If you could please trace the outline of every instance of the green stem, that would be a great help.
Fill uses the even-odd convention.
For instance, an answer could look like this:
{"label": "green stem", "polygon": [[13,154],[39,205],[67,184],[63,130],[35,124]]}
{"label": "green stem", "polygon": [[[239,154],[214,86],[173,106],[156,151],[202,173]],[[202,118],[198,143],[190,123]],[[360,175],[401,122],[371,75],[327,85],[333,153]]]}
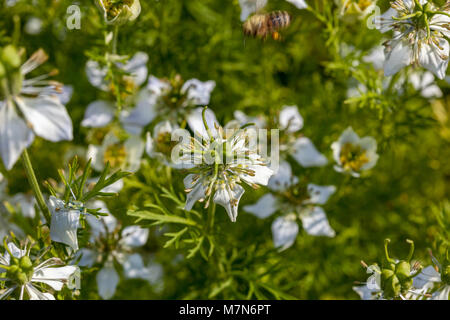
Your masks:
{"label": "green stem", "polygon": [[119,25],[115,25],[114,28],[113,33],[113,37],[112,52],[113,54],[117,54],[117,46],[119,30]]}
{"label": "green stem", "polygon": [[27,149],[25,149],[22,154],[22,158],[25,169],[27,174],[28,180],[33,191],[36,197],[37,203],[47,222],[49,225],[51,222],[51,214],[44,199],[43,195],[41,191],[34,171],[28,154]]}
{"label": "green stem", "polygon": [[208,211],[207,229],[208,231],[212,231],[214,226],[215,214],[216,208],[216,204],[213,200],[210,204]]}
{"label": "green stem", "polygon": [[434,15],[437,14],[445,15],[450,17],[450,13],[449,13],[442,11],[431,11],[433,12],[429,12]]}

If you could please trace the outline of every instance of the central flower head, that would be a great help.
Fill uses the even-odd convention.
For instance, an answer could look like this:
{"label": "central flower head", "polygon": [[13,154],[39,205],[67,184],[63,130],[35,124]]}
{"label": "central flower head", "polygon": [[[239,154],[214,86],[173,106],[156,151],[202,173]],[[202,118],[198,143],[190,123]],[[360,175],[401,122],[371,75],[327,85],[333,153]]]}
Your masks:
{"label": "central flower head", "polygon": [[[205,201],[205,207],[209,206],[211,199],[216,203],[224,206],[231,220],[235,223],[238,212],[238,203],[244,191],[240,183],[244,182],[254,188],[259,188],[259,185],[267,185],[269,179],[273,172],[267,165],[266,161],[257,152],[257,143],[252,139],[256,137],[256,131],[245,127],[224,129],[217,124],[214,114],[206,109],[198,109],[189,117],[188,122],[191,128],[196,134],[186,143],[181,145],[182,154],[181,163],[192,166],[191,174],[186,177],[184,182],[188,195],[185,209],[190,210],[196,201]],[[209,111],[208,117],[206,111]]]}

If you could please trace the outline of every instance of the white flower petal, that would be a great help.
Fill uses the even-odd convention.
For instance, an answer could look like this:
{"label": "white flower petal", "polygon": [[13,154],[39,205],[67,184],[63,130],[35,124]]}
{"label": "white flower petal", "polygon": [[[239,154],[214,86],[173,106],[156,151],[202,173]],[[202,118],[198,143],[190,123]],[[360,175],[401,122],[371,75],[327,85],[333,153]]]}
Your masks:
{"label": "white flower petal", "polygon": [[374,297],[373,293],[377,291],[375,290],[370,289],[365,285],[361,285],[363,286],[354,286],[353,289],[360,297],[363,300],[373,300],[374,298]]}
{"label": "white flower petal", "polygon": [[291,3],[297,7],[299,9],[304,9],[308,7],[307,2],[306,4],[305,0],[285,0]]}
{"label": "white flower petal", "polygon": [[143,260],[140,254],[134,253],[136,254],[133,254],[128,256],[123,264],[124,272],[124,274],[126,278],[135,279],[148,279],[150,276],[149,272],[150,270],[145,267]]}
{"label": "white flower petal", "polygon": [[[190,128],[195,134],[199,134],[204,140],[209,140],[209,136],[203,122],[202,112],[203,114],[203,108],[200,107],[195,109],[188,115],[187,120],[188,124]],[[216,128],[216,125],[218,125],[218,122],[214,113],[211,109],[206,109],[205,116],[206,122],[214,138],[218,135]]]}
{"label": "white flower petal", "polygon": [[140,226],[129,226],[125,228],[124,228],[122,232],[122,234],[121,243],[126,246],[133,247],[139,247],[143,246],[147,242],[149,234],[149,229],[145,228],[141,228]]}
{"label": "white flower petal", "polygon": [[66,109],[56,97],[41,96],[34,98],[22,98],[16,97],[15,100],[28,122],[30,123],[35,134],[47,140],[54,142],[73,139],[73,131],[71,119]]}
{"label": "white flower petal", "polygon": [[20,206],[21,212],[24,217],[30,218],[34,218],[36,213],[35,211],[36,199],[32,196],[26,195],[22,193],[19,193],[15,195],[8,201],[15,206]]}
{"label": "white flower petal", "polygon": [[0,155],[7,170],[11,170],[14,165],[20,156],[24,149],[30,146],[34,139],[34,135],[23,120],[19,117],[13,105],[3,103],[5,102],[0,101]]}
{"label": "white flower petal", "polygon": [[41,292],[32,285],[32,284],[29,283],[25,285],[25,288],[29,296],[30,300],[55,300],[54,296],[48,293],[43,293]]}
{"label": "white flower petal", "polygon": [[298,178],[292,175],[292,169],[288,161],[282,161],[279,166],[278,171],[273,175],[271,177],[268,183],[269,188],[274,191],[284,191],[292,185],[298,183]]}
{"label": "white flower petal", "polygon": [[89,104],[85,112],[84,118],[80,124],[85,127],[90,127],[97,128],[104,127],[112,121],[114,117],[114,106],[109,102],[101,100],[97,100]]}
{"label": "white flower petal", "polygon": [[149,59],[148,55],[144,52],[137,52],[125,65],[119,64],[119,67],[123,69],[125,72],[130,73],[131,77],[134,79],[134,83],[138,86],[142,85],[146,80],[148,71],[146,65]]}
{"label": "white flower petal", "polygon": [[246,169],[253,170],[254,172],[254,177],[252,174],[252,176],[245,174],[241,174],[241,179],[250,184],[267,185],[271,176],[273,175],[274,171],[267,166],[265,165],[251,165]]}
{"label": "white flower petal", "polygon": [[53,241],[65,244],[71,247],[74,251],[78,250],[77,228],[79,228],[80,212],[79,210],[70,209],[64,208],[64,203],[61,203],[60,200],[50,195],[49,202],[49,208],[52,214],[51,219],[50,235],[52,240]]}
{"label": "white flower petal", "polygon": [[66,266],[62,267],[56,267],[46,268],[35,270],[31,280],[33,282],[37,282],[44,283],[48,285],[54,289],[54,290],[59,291],[63,288],[64,284],[68,282],[72,275],[78,270],[78,266]]}
{"label": "white flower petal", "polygon": [[450,289],[450,285],[445,285],[444,288],[434,293],[431,299],[432,300],[449,300]]}
{"label": "white flower petal", "polygon": [[187,92],[187,98],[191,104],[198,105],[208,105],[210,101],[211,92],[213,91],[216,85],[215,81],[210,80],[210,81],[203,82],[197,79],[190,79],[184,83],[181,89],[181,92]]}
{"label": "white flower petal", "polygon": [[240,17],[241,21],[245,21],[249,15],[264,7],[267,3],[267,0],[239,0],[239,3],[241,7],[241,13]]}
{"label": "white flower petal", "polygon": [[328,162],[327,158],[322,154],[318,151],[310,139],[306,137],[301,137],[294,142],[293,149],[292,157],[301,165],[306,168],[311,167],[318,167],[325,166]]}
{"label": "white flower petal", "polygon": [[276,197],[269,193],[264,195],[253,205],[248,205],[243,207],[244,210],[253,214],[259,218],[263,219],[268,217],[272,215],[278,209]]}
{"label": "white flower petal", "polygon": [[191,210],[195,203],[200,200],[205,198],[205,196],[206,188],[202,185],[202,181],[198,181],[194,184],[192,184],[193,178],[197,175],[191,174],[189,174],[184,180],[184,184],[186,189],[193,189],[187,194],[186,198],[186,202],[185,207],[184,209],[188,211]]}
{"label": "white flower petal", "polygon": [[321,207],[312,207],[301,211],[300,217],[302,221],[303,227],[308,234],[315,236],[320,236],[335,237],[335,231],[331,227],[327,219],[326,215],[324,211]]}
{"label": "white flower petal", "polygon": [[76,257],[77,259],[80,255],[82,257],[78,263],[78,266],[85,267],[92,267],[95,262],[97,258],[97,253],[93,250],[88,249],[84,248],[82,248],[76,253]]}
{"label": "white flower petal", "polygon": [[400,40],[392,41],[392,46],[393,46],[390,50],[386,55],[386,59],[384,67],[384,72],[385,76],[390,76],[396,74],[400,70],[405,67],[411,64],[412,60],[412,53],[410,45],[401,39]]}
{"label": "white flower petal", "polygon": [[290,133],[295,132],[296,132],[302,129],[304,124],[304,121],[298,110],[297,106],[284,106],[280,114],[279,118],[281,129],[285,130]]}
{"label": "white flower petal", "polygon": [[308,204],[318,204],[322,205],[326,203],[331,195],[336,191],[336,187],[334,186],[321,186],[313,184],[308,184],[308,193],[310,197],[310,198],[303,203]]}
{"label": "white flower petal", "polygon": [[135,172],[139,170],[142,157],[145,147],[145,143],[141,140],[139,136],[132,135],[125,141],[124,145],[126,152],[127,156],[127,160],[126,167],[122,169],[131,172]]}
{"label": "white flower petal", "polygon": [[430,283],[441,282],[441,277],[439,273],[440,272],[437,272],[433,266],[428,266],[422,270],[420,274],[413,278],[413,284],[415,288],[420,289],[424,287],[426,285]]}
{"label": "white flower petal", "polygon": [[156,95],[145,89],[139,92],[136,107],[129,112],[128,115],[123,116],[121,120],[126,130],[133,134],[139,135],[143,127],[149,124],[157,115],[156,109],[157,97]]}
{"label": "white flower petal", "polygon": [[108,264],[97,273],[96,279],[98,288],[98,292],[101,297],[106,300],[112,298],[114,295],[118,284],[120,279],[118,274],[112,265],[113,264]]}
{"label": "white flower petal", "polygon": [[232,222],[236,222],[237,217],[238,213],[238,207],[240,199],[245,191],[241,186],[236,184],[234,189],[230,190],[227,186],[221,187],[218,189],[214,195],[213,201],[218,204],[224,207],[229,217]]}
{"label": "white flower petal", "polygon": [[106,67],[102,68],[100,68],[99,62],[95,61],[89,60],[86,65],[86,72],[89,82],[95,87],[101,90],[106,91],[108,90],[108,84],[106,80],[105,79],[108,71]]}
{"label": "white flower petal", "polygon": [[291,219],[284,217],[279,217],[275,219],[271,227],[272,231],[274,246],[283,250],[288,248],[293,245],[298,234],[299,228],[297,222]]}
{"label": "white flower petal", "polygon": [[449,53],[450,47],[448,41],[442,38],[438,38],[439,44],[438,46],[434,44],[430,45],[424,44],[420,47],[419,56],[419,62],[422,66],[436,75],[440,79],[444,79],[446,75],[446,71],[448,66],[449,60]]}

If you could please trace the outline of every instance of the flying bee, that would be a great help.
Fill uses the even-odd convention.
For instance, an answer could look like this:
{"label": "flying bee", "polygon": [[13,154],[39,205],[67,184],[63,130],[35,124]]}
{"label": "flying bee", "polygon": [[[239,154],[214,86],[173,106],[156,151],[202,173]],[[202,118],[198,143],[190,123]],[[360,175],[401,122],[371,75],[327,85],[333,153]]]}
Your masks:
{"label": "flying bee", "polygon": [[280,40],[281,37],[278,31],[285,28],[289,26],[291,21],[291,17],[289,13],[285,11],[274,11],[269,13],[263,14],[254,14],[244,22],[243,27],[243,31],[245,36],[257,37],[265,40],[270,33],[274,40]]}

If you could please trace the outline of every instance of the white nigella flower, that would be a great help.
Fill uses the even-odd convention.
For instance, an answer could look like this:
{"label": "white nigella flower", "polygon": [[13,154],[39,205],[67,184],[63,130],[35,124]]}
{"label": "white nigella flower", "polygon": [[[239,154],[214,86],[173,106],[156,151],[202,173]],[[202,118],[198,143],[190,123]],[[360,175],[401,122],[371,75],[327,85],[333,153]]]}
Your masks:
{"label": "white nigella flower", "polygon": [[343,132],[338,141],[334,142],[331,146],[333,152],[333,156],[337,164],[334,167],[335,171],[348,173],[355,177],[359,177],[361,171],[369,170],[375,166],[378,160],[379,156],[376,152],[377,148],[377,144],[374,138],[370,137],[366,137],[360,138],[353,130],[351,126]]}
{"label": "white nigella flower", "polygon": [[185,189],[188,193],[186,201],[185,209],[190,211],[197,201],[205,201],[205,207],[209,207],[211,200],[224,207],[233,223],[235,222],[238,214],[238,204],[245,189],[239,184],[244,182],[256,189],[261,185],[266,185],[273,171],[267,167],[266,160],[261,158],[255,151],[248,148],[246,137],[248,138],[247,129],[225,130],[219,126],[213,112],[209,109],[197,108],[188,118],[188,123],[195,136],[189,142],[185,142],[181,163],[187,165],[193,165],[191,172],[184,180]]}
{"label": "white nigella flower", "polygon": [[401,69],[409,65],[420,65],[435,74],[438,78],[443,79],[445,76],[449,58],[449,42],[445,39],[450,36],[449,24],[450,20],[449,14],[450,10],[448,3],[442,8],[436,8],[434,4],[425,0],[397,0],[391,2],[391,8],[382,15],[374,20],[376,27],[383,33],[394,29],[394,37],[385,43],[386,48],[385,52],[386,56],[386,61],[384,67],[385,75],[388,76],[395,74]]}
{"label": "white nigella flower", "polygon": [[96,171],[102,171],[108,161],[112,168],[119,168],[124,171],[135,172],[139,169],[143,152],[144,154],[145,145],[141,138],[135,135],[130,135],[125,141],[121,141],[114,132],[109,132],[103,139],[102,145],[89,145],[87,153],[87,157],[92,159],[91,165]]}
{"label": "white nigella flower", "polygon": [[432,73],[427,71],[423,73],[415,72],[409,75],[408,79],[413,86],[415,90],[419,91],[424,98],[442,98],[443,94],[440,88],[435,81],[435,77]]}
{"label": "white nigella flower", "polygon": [[[48,59],[43,50],[39,50],[32,55],[29,60],[20,67],[20,59],[14,47],[9,46],[2,49],[11,57],[7,74],[0,79],[5,100],[0,100],[0,155],[7,170],[10,170],[18,159],[24,149],[30,146],[36,135],[53,142],[64,140],[73,140],[72,123],[65,107],[55,95],[61,89],[61,84],[54,81],[46,80],[52,73],[25,80],[24,76],[34,70]],[[23,117],[18,114],[19,109]]]}
{"label": "white nigella flower", "polygon": [[[146,81],[148,71],[147,64],[149,57],[145,52],[138,52],[125,63],[116,62],[116,66],[126,74],[122,78],[123,85],[128,91],[133,92]],[[97,61],[89,60],[86,65],[86,72],[89,82],[95,87],[103,91],[111,91],[111,83],[106,78],[108,71],[107,66],[101,66]],[[126,56],[117,56],[111,58],[114,60],[123,60]]]}
{"label": "white nigella flower", "polygon": [[135,226],[130,226],[126,227],[120,231],[116,218],[109,214],[108,210],[103,202],[99,201],[94,201],[92,205],[96,207],[101,207],[103,212],[108,212],[108,216],[102,216],[98,219],[92,216],[87,216],[88,223],[91,228],[91,241],[93,245],[92,249],[83,248],[78,253],[82,256],[78,265],[90,267],[97,263],[103,266],[96,276],[99,295],[104,299],[110,299],[115,295],[116,288],[120,281],[120,277],[114,266],[114,260],[123,266],[124,276],[128,278],[142,279],[154,283],[157,270],[157,264],[151,264],[146,267],[141,256],[142,255],[132,252],[146,244],[150,230]]}
{"label": "white nigella flower", "polygon": [[167,121],[162,121],[155,126],[153,132],[153,138],[150,132],[147,132],[146,149],[146,153],[152,158],[158,159],[167,165],[177,168],[180,167],[171,162],[171,155],[173,147],[179,142],[175,141],[172,141],[172,134],[175,130],[179,128],[178,125],[174,125]]}
{"label": "white nigella flower", "polygon": [[188,115],[190,111],[190,107],[198,106],[199,105],[204,106],[209,104],[211,93],[215,87],[215,82],[211,80],[203,82],[197,79],[190,79],[185,82],[178,76],[170,82],[159,79],[151,75],[148,79],[147,86],[139,92],[135,109],[131,109],[126,119],[125,127],[130,133],[140,134],[141,130],[151,122],[158,116],[161,116],[164,120],[168,120],[173,124],[185,119]]}
{"label": "white nigella flower", "polygon": [[27,294],[30,300],[55,300],[55,298],[51,293],[47,292],[47,286],[56,291],[60,291],[65,284],[70,289],[79,288],[79,280],[80,274],[78,266],[63,266],[63,262],[57,258],[51,258],[41,263],[37,262],[38,258],[34,263],[30,257],[31,246],[22,250],[17,247],[14,243],[8,243],[5,254],[0,257],[0,269],[6,270],[6,278],[2,279],[9,285],[4,292],[1,293],[0,299],[7,299],[17,288],[19,291],[19,299],[24,300]]}
{"label": "white nigella flower", "polygon": [[125,0],[121,1],[107,0],[96,0],[97,5],[104,15],[104,19],[107,24],[122,24],[128,21],[132,21],[136,19],[140,15],[141,9],[140,0]]}
{"label": "white nigella flower", "polygon": [[[296,136],[303,127],[304,121],[298,110],[298,106],[284,106],[280,112],[277,125],[282,132],[280,134],[280,151],[282,152],[281,156],[291,155],[300,165],[306,168],[311,167],[318,167],[325,166],[328,162],[327,158],[319,152],[311,140],[304,136]],[[267,123],[263,117],[250,117],[241,111],[235,111],[234,116],[240,125],[244,125],[252,123],[258,128],[262,129],[267,127]]]}
{"label": "white nigella flower", "polygon": [[35,210],[35,206],[37,203],[35,197],[31,195],[27,195],[22,193],[18,193],[8,199],[8,202],[12,204],[13,206],[20,207],[20,211],[24,217],[30,218],[34,218],[36,213]]}
{"label": "white nigella flower", "polygon": [[275,219],[272,225],[273,242],[276,248],[287,249],[294,243],[299,231],[297,220],[299,218],[302,222],[303,227],[308,234],[315,236],[320,236],[335,237],[335,232],[331,227],[328,221],[324,210],[319,206],[325,204],[329,198],[336,190],[335,186],[321,186],[313,184],[309,184],[305,187],[300,184],[297,177],[293,176],[291,167],[288,162],[284,161],[280,164],[279,170],[269,181],[268,186],[271,192],[261,197],[256,204],[244,206],[244,210],[253,214],[260,218],[266,218],[277,212],[288,212],[288,214]]}

